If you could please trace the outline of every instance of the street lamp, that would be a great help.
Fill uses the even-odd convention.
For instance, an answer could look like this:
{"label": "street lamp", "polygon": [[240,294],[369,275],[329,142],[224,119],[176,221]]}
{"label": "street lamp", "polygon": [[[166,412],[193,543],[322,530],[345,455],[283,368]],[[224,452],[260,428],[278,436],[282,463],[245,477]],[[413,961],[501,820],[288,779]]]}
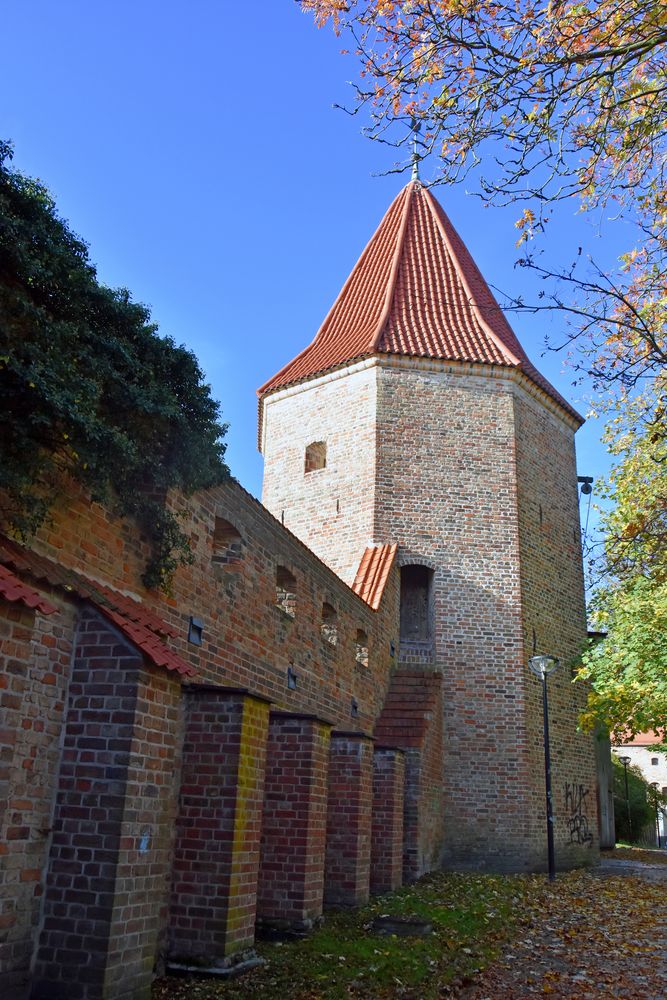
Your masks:
{"label": "street lamp", "polygon": [[631,762],[631,757],[627,756],[618,757],[624,767],[625,787],[625,794],[629,831],[629,838],[632,842],[632,825],[630,805],[628,779],[628,766]]}
{"label": "street lamp", "polygon": [[558,668],[559,662],[557,658],[550,655],[538,655],[530,658],[529,663],[531,671],[541,680],[543,696],[543,719],[545,771],[547,836],[548,860],[548,876],[550,881],[555,880],[555,862],[553,820],[553,808],[551,782],[551,766],[548,709],[547,677]]}
{"label": "street lamp", "polygon": [[654,791],[654,802],[655,810],[656,828],[657,844],[659,850],[661,848],[661,844],[658,803],[659,784],[656,780],[650,784]]}

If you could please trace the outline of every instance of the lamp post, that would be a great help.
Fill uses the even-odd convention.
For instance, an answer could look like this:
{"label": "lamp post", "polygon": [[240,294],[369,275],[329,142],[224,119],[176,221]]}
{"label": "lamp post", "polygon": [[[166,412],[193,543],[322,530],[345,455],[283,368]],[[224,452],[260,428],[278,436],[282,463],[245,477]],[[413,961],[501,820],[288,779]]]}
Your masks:
{"label": "lamp post", "polygon": [[659,783],[656,781],[650,783],[654,793],[654,804],[655,810],[656,830],[657,844],[659,850],[661,847],[660,828],[659,819],[658,796],[659,794]]}
{"label": "lamp post", "polygon": [[618,758],[624,767],[625,787],[625,794],[629,831],[629,839],[632,840],[632,825],[630,805],[629,795],[628,774],[628,766],[631,762],[631,757],[627,756],[623,756]]}
{"label": "lamp post", "polygon": [[548,708],[547,677],[558,668],[559,662],[558,658],[548,655],[538,655],[530,658],[529,663],[531,671],[538,677],[542,684],[543,702],[543,723],[545,767],[546,807],[547,835],[548,863],[548,876],[550,881],[555,880],[555,868],[553,803],[552,799],[550,746]]}

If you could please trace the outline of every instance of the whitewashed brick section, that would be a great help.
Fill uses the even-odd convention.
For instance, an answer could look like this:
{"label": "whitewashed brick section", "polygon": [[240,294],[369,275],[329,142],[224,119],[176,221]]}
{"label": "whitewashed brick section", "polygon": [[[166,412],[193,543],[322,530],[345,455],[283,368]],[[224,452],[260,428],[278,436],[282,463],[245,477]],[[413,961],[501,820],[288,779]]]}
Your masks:
{"label": "whitewashed brick section", "polygon": [[[353,582],[363,551],[372,540],[376,472],[375,453],[377,393],[376,386],[376,368],[371,366],[356,370],[340,372],[269,397],[264,402],[264,457],[263,504],[349,585]],[[307,446],[314,442],[326,442],[326,468],[305,473],[305,454]]]}

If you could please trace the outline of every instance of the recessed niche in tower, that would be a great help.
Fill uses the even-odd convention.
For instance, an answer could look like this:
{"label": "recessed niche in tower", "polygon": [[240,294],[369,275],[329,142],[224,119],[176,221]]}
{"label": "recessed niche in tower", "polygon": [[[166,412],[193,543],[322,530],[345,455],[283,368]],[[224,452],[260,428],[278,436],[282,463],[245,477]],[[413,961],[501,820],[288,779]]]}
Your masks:
{"label": "recessed niche in tower", "polygon": [[324,602],[322,606],[321,637],[324,641],[333,646],[337,646],[338,638],[337,611],[331,604]]}
{"label": "recessed niche in tower", "polygon": [[242,557],[242,539],[240,534],[232,523],[221,517],[215,517],[213,540],[213,562],[220,564],[228,564],[239,562]]}
{"label": "recessed niche in tower", "polygon": [[278,565],[276,569],[276,606],[288,616],[294,618],[296,614],[296,577],[284,566]]}
{"label": "recessed niche in tower", "polygon": [[326,453],[327,449],[326,442],[321,441],[312,443],[307,446],[305,451],[304,472],[305,474],[322,469],[326,468]]}
{"label": "recessed niche in tower", "polygon": [[401,568],[400,593],[400,632],[401,658],[406,653],[412,652],[424,654],[431,653],[433,646],[433,620],[434,616],[433,599],[433,571],[428,567],[421,565],[406,565]]}
{"label": "recessed niche in tower", "polygon": [[368,666],[368,634],[362,629],[357,629],[355,647],[355,658],[357,663],[366,667]]}

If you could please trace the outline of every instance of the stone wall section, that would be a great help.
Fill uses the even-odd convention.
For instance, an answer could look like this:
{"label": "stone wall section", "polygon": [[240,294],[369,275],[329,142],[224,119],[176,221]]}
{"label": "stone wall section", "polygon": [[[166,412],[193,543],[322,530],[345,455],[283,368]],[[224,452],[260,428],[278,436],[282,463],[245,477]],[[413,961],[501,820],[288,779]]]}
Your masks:
{"label": "stone wall section", "polygon": [[[587,691],[583,684],[572,684],[573,672],[587,637],[579,519],[577,474],[572,425],[517,387],[515,391],[516,454],[519,512],[521,581],[525,661],[535,653],[546,653],[559,657],[561,666],[548,679],[556,860],[560,868],[597,862],[599,828],[597,775],[593,737],[576,731],[576,718],[585,705]],[[526,746],[533,786],[529,794],[524,821],[534,845],[532,865],[542,867],[545,862],[544,764],[541,683],[526,667],[524,686],[526,694]]]}
{"label": "stone wall section", "polygon": [[[376,473],[375,458],[376,368],[360,365],[313,380],[309,384],[273,394],[263,401],[263,436],[262,451],[265,456],[262,503],[346,582],[352,584],[363,551],[372,541]],[[310,442],[326,442],[326,467],[317,471],[305,472],[305,451]]]}

